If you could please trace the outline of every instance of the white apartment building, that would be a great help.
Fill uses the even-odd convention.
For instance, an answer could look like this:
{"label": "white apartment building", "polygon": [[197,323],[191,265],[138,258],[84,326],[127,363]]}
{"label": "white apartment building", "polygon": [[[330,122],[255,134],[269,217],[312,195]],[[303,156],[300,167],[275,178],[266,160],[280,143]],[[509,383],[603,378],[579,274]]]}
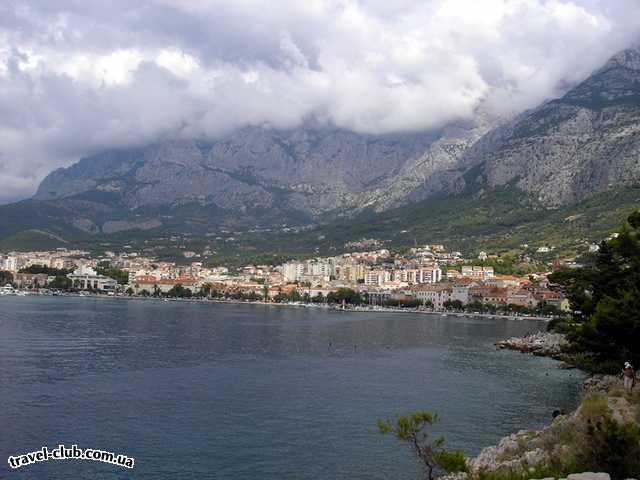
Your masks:
{"label": "white apartment building", "polygon": [[457,300],[461,302],[466,305],[469,301],[469,285],[456,285],[455,283],[452,287],[451,300],[453,301]]}
{"label": "white apartment building", "polygon": [[418,283],[435,283],[439,282],[442,278],[442,272],[438,265],[436,264],[429,266],[424,266],[419,269],[418,276]]}
{"label": "white apartment building", "polygon": [[381,286],[386,283],[391,281],[391,272],[386,270],[370,270],[365,273],[364,284],[370,286]]}
{"label": "white apartment building", "polygon": [[73,287],[83,290],[91,289],[105,291],[114,291],[117,285],[117,281],[105,276],[97,274],[95,270],[90,267],[80,267],[72,273],[67,275],[67,276],[72,282]]}
{"label": "white apartment building", "polygon": [[312,262],[307,264],[307,268],[305,274],[313,276],[319,276],[328,277],[332,275],[334,270],[332,265],[327,262]]}
{"label": "white apartment building", "polygon": [[442,279],[442,271],[436,263],[432,265],[422,266],[420,268],[406,269],[398,269],[394,271],[393,276],[395,281],[413,284],[432,283],[436,283]]}
{"label": "white apartment building", "polygon": [[489,266],[463,266],[461,270],[461,275],[464,277],[469,277],[471,278],[485,280],[494,276],[494,268]]}
{"label": "white apartment building", "polygon": [[298,262],[289,262],[282,265],[282,273],[284,278],[286,282],[295,282],[299,280],[303,276],[305,272],[305,264]]}
{"label": "white apartment building", "polygon": [[420,285],[413,288],[412,291],[416,298],[424,304],[430,301],[433,305],[433,308],[437,310],[442,310],[444,307],[444,303],[452,299],[452,288],[450,285],[442,284],[429,284],[427,285]]}

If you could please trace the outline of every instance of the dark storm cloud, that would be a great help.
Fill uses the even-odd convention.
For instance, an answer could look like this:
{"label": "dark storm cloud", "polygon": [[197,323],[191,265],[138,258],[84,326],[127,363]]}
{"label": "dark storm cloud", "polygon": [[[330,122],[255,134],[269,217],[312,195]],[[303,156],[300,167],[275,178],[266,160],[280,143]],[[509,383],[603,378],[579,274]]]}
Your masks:
{"label": "dark storm cloud", "polygon": [[351,0],[136,0],[87,1],[83,0],[6,0],[0,4],[0,201],[28,196],[48,170],[104,148],[142,144],[167,136],[215,136],[245,125],[271,125],[284,128],[295,126],[312,117],[358,132],[373,133],[431,129],[472,116],[479,107],[495,115],[509,115],[531,107],[586,77],[612,54],[636,40],[640,27],[640,8],[636,0],[603,1],[591,0],[440,0],[421,1]]}

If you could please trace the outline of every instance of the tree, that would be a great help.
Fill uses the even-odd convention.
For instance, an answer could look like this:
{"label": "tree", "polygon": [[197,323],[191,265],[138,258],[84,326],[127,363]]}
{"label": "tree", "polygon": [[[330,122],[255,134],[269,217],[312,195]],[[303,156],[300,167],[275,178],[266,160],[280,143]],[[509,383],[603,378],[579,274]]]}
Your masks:
{"label": "tree", "polygon": [[335,292],[330,292],[327,296],[327,303],[342,303],[343,301],[347,304],[358,305],[363,303],[361,295],[356,291],[352,289],[346,288],[340,288]]}
{"label": "tree", "polygon": [[123,285],[127,284],[129,280],[129,276],[128,272],[119,269],[111,266],[111,264],[107,261],[103,261],[98,264],[96,268],[97,273],[116,280],[119,284]]}
{"label": "tree", "polygon": [[572,313],[565,322],[556,322],[555,328],[566,332],[570,345],[570,353],[581,354],[577,357],[589,359],[582,366],[590,370],[617,370],[621,362],[629,360],[636,365],[640,363],[640,351],[637,347],[640,343],[640,210],[630,215],[627,223],[621,228],[617,237],[601,243],[600,248],[590,264],[578,269],[561,269],[551,275],[549,280],[563,290],[570,302]]}
{"label": "tree", "polygon": [[182,286],[181,284],[178,284],[174,286],[165,294],[169,297],[184,298],[189,298],[193,295],[192,294],[191,290]]}
{"label": "tree", "polygon": [[212,287],[212,283],[203,283],[201,287],[199,292],[201,297],[207,297],[211,296]]}
{"label": "tree", "polygon": [[439,468],[451,473],[467,471],[464,455],[461,451],[450,452],[442,448],[445,439],[441,437],[431,440],[428,429],[438,420],[437,415],[422,410],[406,416],[397,416],[395,423],[378,420],[378,431],[383,434],[392,434],[396,439],[408,444],[422,464],[425,476],[429,480],[433,480],[435,471]]}
{"label": "tree", "polygon": [[485,305],[481,302],[477,300],[476,300],[472,302],[471,302],[466,305],[466,310],[469,312],[481,312],[481,313],[485,311]]}
{"label": "tree", "polygon": [[448,300],[443,303],[443,307],[447,310],[463,310],[464,306],[464,304],[459,300]]}
{"label": "tree", "polygon": [[72,288],[72,281],[68,277],[64,276],[56,276],[49,284],[50,288],[61,290],[68,290]]}
{"label": "tree", "polygon": [[13,283],[14,278],[12,273],[8,271],[4,271],[0,270],[0,286],[3,286],[9,283],[9,284]]}
{"label": "tree", "polygon": [[128,296],[132,296],[134,294],[134,290],[130,287],[128,288],[127,288],[125,292]]}
{"label": "tree", "polygon": [[69,273],[71,273],[71,270],[63,269],[59,269],[38,264],[35,264],[28,267],[23,268],[19,270],[19,273],[40,274],[46,274],[50,276],[65,276]]}

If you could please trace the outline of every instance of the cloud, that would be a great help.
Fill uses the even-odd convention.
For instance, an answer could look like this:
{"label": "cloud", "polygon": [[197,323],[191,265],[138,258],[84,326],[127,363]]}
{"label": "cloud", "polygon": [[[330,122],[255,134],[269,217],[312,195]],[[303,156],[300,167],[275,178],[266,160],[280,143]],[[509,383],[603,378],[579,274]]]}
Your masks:
{"label": "cloud", "polygon": [[279,128],[294,127],[311,118],[345,129],[372,134],[435,129],[454,121],[470,118],[479,104],[496,114],[509,115],[530,108],[583,79],[610,56],[639,38],[640,8],[636,0],[419,0],[280,0],[274,3],[263,0],[107,0],[87,2],[78,0],[5,0],[0,7],[0,202],[29,196],[48,171],[105,148],[144,144],[165,137],[215,137],[246,125],[267,125]]}

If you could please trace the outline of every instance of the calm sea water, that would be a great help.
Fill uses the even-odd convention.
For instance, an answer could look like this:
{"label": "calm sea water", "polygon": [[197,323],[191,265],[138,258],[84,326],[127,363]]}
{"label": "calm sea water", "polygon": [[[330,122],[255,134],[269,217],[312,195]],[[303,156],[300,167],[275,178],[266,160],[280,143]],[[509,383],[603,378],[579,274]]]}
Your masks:
{"label": "calm sea water", "polygon": [[[471,455],[513,431],[546,425],[554,408],[572,408],[581,375],[559,369],[549,360],[494,349],[495,340],[544,328],[540,322],[475,319],[405,314],[341,313],[306,309],[243,305],[215,305],[134,300],[44,297],[2,297],[0,305],[0,478],[35,479],[278,479],[416,479],[418,472],[411,454],[393,439],[375,433],[375,420],[421,409],[436,411],[442,418],[435,431],[446,436],[449,447],[465,449]],[[134,470],[88,461],[46,462],[10,472],[6,457],[60,444],[120,452],[136,458]]]}

